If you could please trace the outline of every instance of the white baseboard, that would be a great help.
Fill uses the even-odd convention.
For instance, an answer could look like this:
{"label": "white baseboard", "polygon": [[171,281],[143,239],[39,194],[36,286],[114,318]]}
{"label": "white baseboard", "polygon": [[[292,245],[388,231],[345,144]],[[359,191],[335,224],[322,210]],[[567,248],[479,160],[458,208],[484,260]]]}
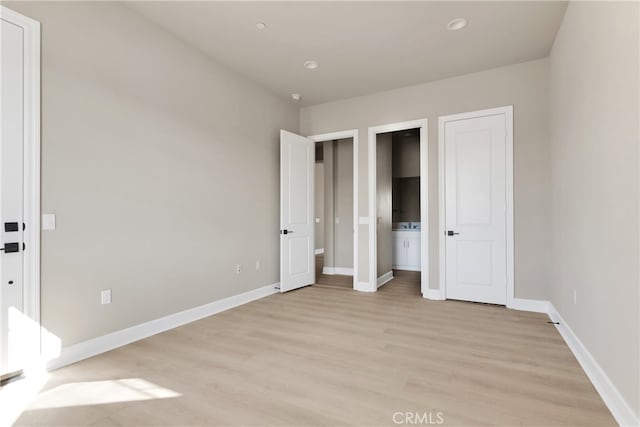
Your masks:
{"label": "white baseboard", "polygon": [[189,309],[131,327],[111,333],[63,348],[59,356],[47,362],[47,370],[53,370],[134,342],[183,325],[250,302],[279,292],[277,283],[219,300],[197,307]]}
{"label": "white baseboard", "polygon": [[342,275],[353,276],[353,268],[337,267],[323,267],[323,269],[322,274],[327,275]]}
{"label": "white baseboard", "polygon": [[440,289],[426,289],[423,293],[423,297],[430,300],[443,300],[445,299],[443,295],[442,294]]}
{"label": "white baseboard", "polygon": [[594,386],[620,426],[636,426],[640,425],[640,417],[636,414],[623,397],[604,371],[578,337],[572,330],[555,308],[551,302],[547,305],[549,309],[548,314],[552,321],[560,323],[555,325],[561,335]]}
{"label": "white baseboard", "polygon": [[396,265],[392,265],[393,269],[397,270],[408,271],[421,271],[421,267],[419,266],[405,266],[399,265],[401,266]]}
{"label": "white baseboard", "polygon": [[515,298],[509,303],[507,303],[507,308],[523,311],[535,312],[540,313],[548,314],[550,301]]}
{"label": "white baseboard", "polygon": [[391,270],[377,278],[377,288],[379,288],[394,278],[393,275],[393,270]]}
{"label": "white baseboard", "polygon": [[376,292],[377,288],[372,287],[370,282],[357,282],[355,288],[356,291],[365,292]]}
{"label": "white baseboard", "polygon": [[321,254],[325,253],[324,252],[324,248],[319,248],[321,249],[315,249],[315,253],[316,255]]}

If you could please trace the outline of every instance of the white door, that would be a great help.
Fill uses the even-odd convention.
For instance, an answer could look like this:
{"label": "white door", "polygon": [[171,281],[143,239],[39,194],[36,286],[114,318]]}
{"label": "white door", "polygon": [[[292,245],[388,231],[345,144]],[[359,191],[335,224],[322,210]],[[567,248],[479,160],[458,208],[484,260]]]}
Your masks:
{"label": "white door", "polygon": [[506,114],[494,114],[478,117],[447,121],[444,126],[445,206],[445,262],[446,298],[497,304],[506,304],[507,279],[506,219],[507,211],[506,173],[507,165]]}
{"label": "white door", "polygon": [[281,184],[280,258],[281,262],[280,287],[281,293],[315,283],[314,234],[314,143],[310,139],[282,130],[281,135],[281,168],[280,172]]}
{"label": "white door", "polygon": [[1,138],[0,143],[0,376],[21,370],[21,361],[24,351],[20,348],[27,338],[21,335],[22,314],[24,310],[24,288],[23,277],[24,271],[23,240],[23,188],[24,116],[23,79],[24,74],[23,49],[23,28],[8,21],[3,17],[0,21],[1,28],[0,63],[1,68],[0,91],[1,100],[0,109]]}

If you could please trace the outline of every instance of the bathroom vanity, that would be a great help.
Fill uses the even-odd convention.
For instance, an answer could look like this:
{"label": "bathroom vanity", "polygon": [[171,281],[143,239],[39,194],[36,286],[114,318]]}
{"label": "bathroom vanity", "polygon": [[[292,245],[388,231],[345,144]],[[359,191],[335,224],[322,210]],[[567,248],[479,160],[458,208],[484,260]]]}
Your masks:
{"label": "bathroom vanity", "polygon": [[393,269],[400,270],[421,271],[421,231],[419,223],[394,223],[394,227],[392,231],[393,253]]}

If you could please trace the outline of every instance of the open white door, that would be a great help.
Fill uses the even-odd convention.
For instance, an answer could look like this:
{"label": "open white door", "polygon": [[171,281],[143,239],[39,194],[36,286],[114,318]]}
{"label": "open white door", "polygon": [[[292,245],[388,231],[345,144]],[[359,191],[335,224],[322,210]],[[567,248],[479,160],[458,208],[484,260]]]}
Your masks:
{"label": "open white door", "polygon": [[39,154],[38,150],[39,108],[39,24],[34,21],[0,5],[0,205],[0,377],[6,378],[14,375],[26,368],[40,356],[39,324],[39,285],[36,277],[39,266],[37,241],[39,241],[37,205],[39,198]]}
{"label": "open white door", "polygon": [[307,138],[285,131],[281,129],[281,208],[280,231],[280,254],[281,264],[280,285],[281,293],[315,283],[314,230],[314,142]]}

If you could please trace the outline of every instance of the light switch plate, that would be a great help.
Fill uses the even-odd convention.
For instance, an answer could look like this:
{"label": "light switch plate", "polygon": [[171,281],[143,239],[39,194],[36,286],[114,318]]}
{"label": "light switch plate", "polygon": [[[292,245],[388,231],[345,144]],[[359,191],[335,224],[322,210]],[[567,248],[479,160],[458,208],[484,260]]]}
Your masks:
{"label": "light switch plate", "polygon": [[56,226],[56,219],[55,214],[43,214],[42,217],[42,230],[55,230]]}

